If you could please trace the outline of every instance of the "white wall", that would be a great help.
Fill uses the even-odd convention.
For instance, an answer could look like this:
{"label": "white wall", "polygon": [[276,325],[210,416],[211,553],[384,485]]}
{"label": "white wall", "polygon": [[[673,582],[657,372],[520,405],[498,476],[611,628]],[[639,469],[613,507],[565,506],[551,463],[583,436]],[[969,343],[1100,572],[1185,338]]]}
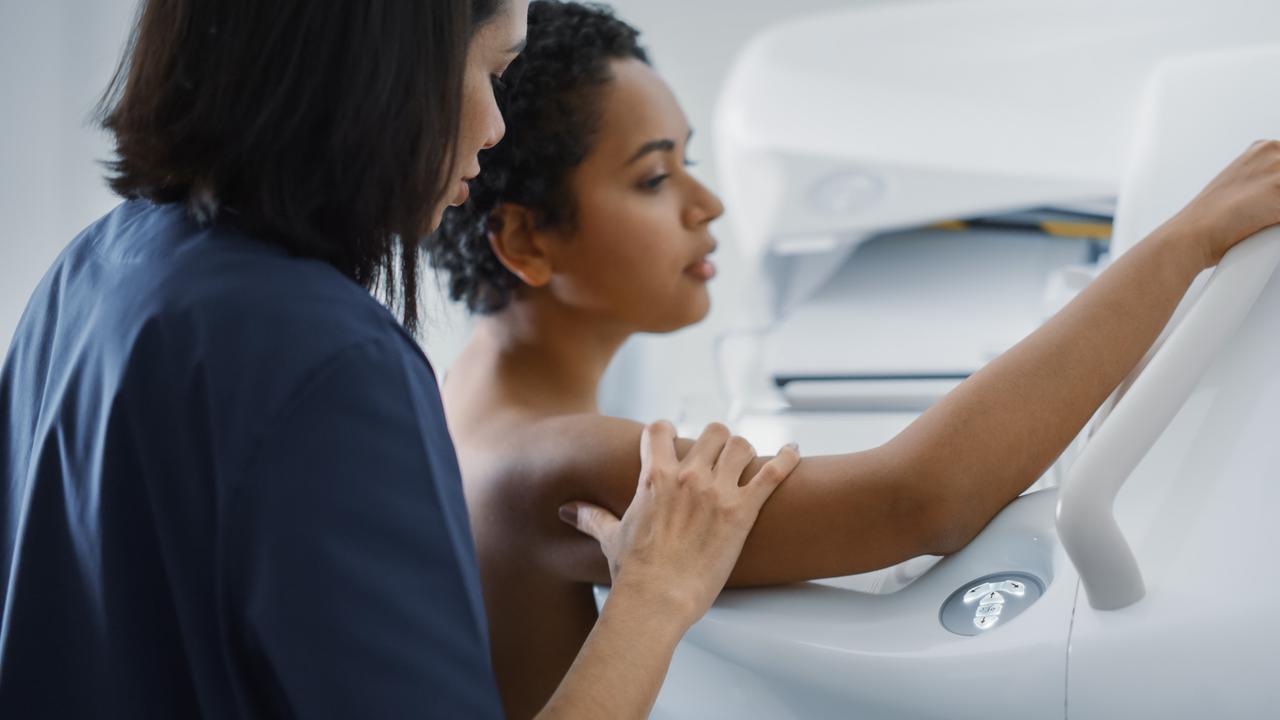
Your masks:
{"label": "white wall", "polygon": [[[112,207],[117,201],[104,184],[99,161],[109,156],[108,140],[89,125],[89,113],[114,69],[134,14],[134,0],[0,0],[0,215],[6,222],[0,233],[0,354],[5,350],[28,297],[55,255],[79,230]],[[734,54],[754,32],[774,22],[805,13],[871,0],[620,0],[612,3],[621,17],[639,28],[657,66],[671,84],[698,133],[690,155],[701,162],[698,171],[713,189],[717,186],[709,137],[714,100]],[[674,417],[681,406],[692,402],[708,415],[718,405],[712,351],[715,337],[728,325],[727,307],[743,290],[738,255],[720,223],[719,277],[712,284],[713,311],[702,325],[668,336],[635,338],[626,348],[607,378],[602,401],[607,411],[638,418]],[[455,308],[446,308],[439,294],[427,291],[429,319],[425,327],[425,346],[438,367],[447,368],[465,337],[468,319]]]}
{"label": "white wall", "polygon": [[133,0],[0,0],[0,215],[5,221],[0,233],[0,354],[5,350],[28,297],[55,256],[77,232],[117,203],[104,182],[97,161],[108,157],[107,138],[90,127],[89,114],[111,76],[132,20]]}

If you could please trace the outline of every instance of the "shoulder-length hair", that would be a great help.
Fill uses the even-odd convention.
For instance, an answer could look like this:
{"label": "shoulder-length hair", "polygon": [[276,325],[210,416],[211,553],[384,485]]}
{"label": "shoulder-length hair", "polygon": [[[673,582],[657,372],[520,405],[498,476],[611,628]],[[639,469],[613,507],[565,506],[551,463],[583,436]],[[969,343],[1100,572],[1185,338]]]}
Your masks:
{"label": "shoulder-length hair", "polygon": [[230,212],[255,233],[299,256],[322,259],[368,290],[379,289],[410,331],[416,333],[419,246],[452,179],[467,48],[473,29],[493,16],[501,0],[143,0],[129,45],[99,107],[99,122],[114,135],[116,158],[108,164],[110,186],[123,197],[186,203],[198,218]]}

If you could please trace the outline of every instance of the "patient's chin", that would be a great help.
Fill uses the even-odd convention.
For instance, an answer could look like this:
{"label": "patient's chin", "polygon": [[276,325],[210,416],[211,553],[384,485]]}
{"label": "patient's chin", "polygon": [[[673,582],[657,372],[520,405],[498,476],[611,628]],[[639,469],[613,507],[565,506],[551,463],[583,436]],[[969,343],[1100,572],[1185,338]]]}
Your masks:
{"label": "patient's chin", "polygon": [[710,299],[708,294],[704,292],[697,297],[672,309],[666,316],[651,323],[643,329],[643,332],[662,334],[674,332],[694,325],[705,319],[710,311]]}

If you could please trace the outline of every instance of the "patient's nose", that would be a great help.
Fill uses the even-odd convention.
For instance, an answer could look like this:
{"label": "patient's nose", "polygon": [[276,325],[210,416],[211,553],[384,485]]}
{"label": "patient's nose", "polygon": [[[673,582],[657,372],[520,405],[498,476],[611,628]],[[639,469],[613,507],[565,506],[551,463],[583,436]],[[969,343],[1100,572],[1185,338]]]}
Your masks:
{"label": "patient's nose", "polygon": [[711,223],[723,215],[724,211],[724,205],[718,196],[699,181],[693,179],[692,201],[687,206],[685,221],[686,225],[694,228]]}

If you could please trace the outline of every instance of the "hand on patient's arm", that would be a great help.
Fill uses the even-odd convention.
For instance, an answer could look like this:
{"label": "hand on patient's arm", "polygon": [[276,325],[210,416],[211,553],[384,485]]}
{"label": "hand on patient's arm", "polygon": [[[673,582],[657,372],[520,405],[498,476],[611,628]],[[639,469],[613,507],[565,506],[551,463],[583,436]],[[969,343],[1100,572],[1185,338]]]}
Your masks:
{"label": "hand on patient's arm", "polygon": [[785,448],[743,485],[738,479],[756,455],[750,445],[717,424],[709,427],[682,460],[676,458],[674,427],[664,422],[646,427],[641,439],[641,471],[635,497],[621,519],[602,507],[575,502],[562,509],[563,519],[597,540],[608,560],[613,589],[599,619],[573,666],[539,718],[645,718],[660,689],[676,644],[690,625],[704,614],[723,587],[762,506],[799,462],[794,447]]}
{"label": "hand on patient's arm", "polygon": [[[805,457],[760,512],[728,583],[728,587],[760,586],[864,572],[944,549],[939,539],[948,520],[935,490],[913,474],[902,454],[888,447],[839,455]],[[552,519],[557,507],[569,500],[587,500],[622,515],[635,493],[642,425],[626,419],[584,414],[541,420],[516,436],[508,451],[523,464],[504,486],[516,489],[501,495],[511,527],[523,522],[532,561],[549,573],[578,583],[608,583],[608,568],[597,546]],[[747,482],[769,459],[759,456],[750,463],[739,482]],[[676,439],[676,457],[683,457],[694,444],[690,439]],[[536,524],[528,524],[530,506],[537,508]]]}

